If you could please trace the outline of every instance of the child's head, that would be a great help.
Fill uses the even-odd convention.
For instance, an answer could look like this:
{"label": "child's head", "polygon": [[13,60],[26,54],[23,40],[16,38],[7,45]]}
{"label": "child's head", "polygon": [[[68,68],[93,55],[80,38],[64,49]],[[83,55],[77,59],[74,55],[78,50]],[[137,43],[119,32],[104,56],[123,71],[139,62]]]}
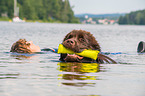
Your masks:
{"label": "child's head", "polygon": [[40,47],[35,45],[34,45],[32,41],[27,42],[25,39],[20,39],[12,45],[10,52],[24,53],[31,53],[36,52],[40,52]]}

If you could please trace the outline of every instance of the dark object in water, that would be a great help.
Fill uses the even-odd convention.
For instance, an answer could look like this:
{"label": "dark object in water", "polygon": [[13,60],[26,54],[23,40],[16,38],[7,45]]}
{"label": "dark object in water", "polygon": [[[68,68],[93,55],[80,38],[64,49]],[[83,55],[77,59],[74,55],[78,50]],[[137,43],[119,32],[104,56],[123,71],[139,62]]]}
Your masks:
{"label": "dark object in water", "polygon": [[137,52],[140,53],[144,53],[145,51],[145,42],[141,41],[140,41],[138,45]]}

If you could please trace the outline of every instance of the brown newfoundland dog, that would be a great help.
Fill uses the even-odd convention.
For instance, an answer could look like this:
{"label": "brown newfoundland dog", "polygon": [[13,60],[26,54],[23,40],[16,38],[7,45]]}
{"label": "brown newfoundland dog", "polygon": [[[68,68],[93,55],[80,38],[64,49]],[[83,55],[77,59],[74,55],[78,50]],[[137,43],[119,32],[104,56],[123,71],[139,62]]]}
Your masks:
{"label": "brown newfoundland dog", "polygon": [[[73,51],[78,53],[83,51],[85,49],[89,49],[102,51],[101,50],[99,43],[96,41],[94,36],[89,32],[82,30],[74,30],[72,31],[66,35],[62,43],[65,47],[70,49],[73,50]],[[60,59],[61,61],[70,62],[90,62],[105,63],[105,62],[110,63],[116,63],[115,61],[108,57],[100,53],[99,52],[97,60],[94,60],[90,58],[80,56],[73,54],[74,55],[66,54],[62,54],[60,55]]]}

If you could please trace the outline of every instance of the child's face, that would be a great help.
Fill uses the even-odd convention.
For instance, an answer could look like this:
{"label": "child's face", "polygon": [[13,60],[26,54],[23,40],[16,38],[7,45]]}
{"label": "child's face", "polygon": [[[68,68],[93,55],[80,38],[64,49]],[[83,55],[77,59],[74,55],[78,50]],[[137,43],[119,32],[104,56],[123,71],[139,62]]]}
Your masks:
{"label": "child's face", "polygon": [[33,42],[34,41],[29,41],[27,42],[26,43],[26,44],[30,44],[28,47],[28,49],[32,52],[40,52],[41,51],[39,46],[34,45]]}

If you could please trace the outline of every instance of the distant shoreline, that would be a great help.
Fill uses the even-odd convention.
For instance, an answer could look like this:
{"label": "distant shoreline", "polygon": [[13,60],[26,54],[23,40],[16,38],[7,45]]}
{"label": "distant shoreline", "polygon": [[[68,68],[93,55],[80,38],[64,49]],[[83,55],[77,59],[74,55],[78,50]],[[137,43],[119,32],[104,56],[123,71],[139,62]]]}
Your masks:
{"label": "distant shoreline", "polygon": [[[56,20],[54,21],[41,20],[26,20],[26,22],[37,23],[37,22],[40,23],[63,23],[61,24],[66,23],[68,22],[61,22]],[[0,22],[3,21],[12,22],[12,19],[7,17],[0,17]],[[68,23],[71,24],[82,24],[80,23]]]}
{"label": "distant shoreline", "polygon": [[[26,20],[26,22],[33,22],[46,23],[62,23],[64,22],[56,21],[50,21],[52,22],[45,20]],[[12,19],[7,17],[0,17],[0,21],[5,21],[12,22]]]}

